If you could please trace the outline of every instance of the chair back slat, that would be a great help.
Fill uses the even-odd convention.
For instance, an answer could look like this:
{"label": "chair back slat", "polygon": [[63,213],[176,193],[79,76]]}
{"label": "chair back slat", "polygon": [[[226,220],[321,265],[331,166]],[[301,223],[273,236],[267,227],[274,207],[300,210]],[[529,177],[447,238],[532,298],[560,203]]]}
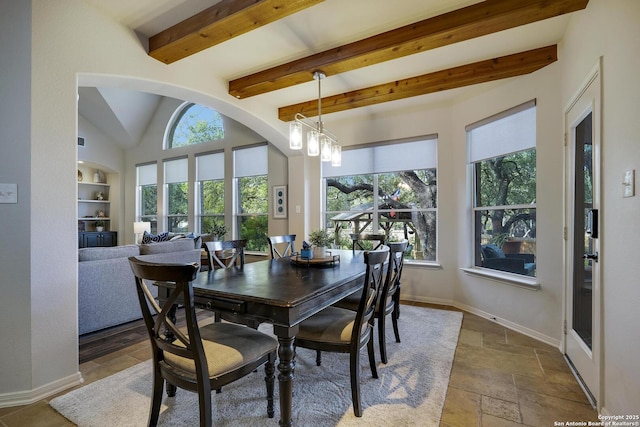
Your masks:
{"label": "chair back slat", "polygon": [[408,245],[408,240],[405,239],[400,242],[391,242],[387,244],[390,252],[389,257],[389,266],[384,286],[381,290],[378,306],[378,311],[385,311],[385,308],[391,308],[394,303],[393,298],[399,287],[404,261],[404,255]]}
{"label": "chair back slat", "polygon": [[389,254],[389,248],[383,245],[379,250],[365,252],[364,257],[366,268],[364,279],[362,294],[359,305],[352,334],[359,334],[359,336],[352,336],[352,345],[359,345],[368,339],[372,329],[376,303],[380,291],[384,285],[384,281]]}
{"label": "chair back slat", "polygon": [[[226,269],[238,265],[243,269],[245,262],[245,250],[247,241],[243,238],[238,240],[218,241],[203,242],[202,244],[206,251],[209,259],[209,264],[211,269],[217,267]],[[223,259],[219,254],[224,255]]]}
{"label": "chair back slat", "polygon": [[296,234],[292,235],[288,235],[270,236],[267,238],[270,250],[271,259],[275,259],[285,257],[289,257],[295,254],[295,242]]}
{"label": "chair back slat", "polygon": [[[385,243],[386,239],[386,234],[373,234],[361,233],[363,234],[351,233],[350,237],[352,241],[352,250],[376,250],[381,247]],[[370,245],[365,244],[364,242],[370,242]],[[371,245],[371,248],[367,247]]]}
{"label": "chair back slat", "polygon": [[[161,352],[168,352],[194,361],[197,371],[206,370],[206,359],[195,314],[193,291],[191,281],[195,279],[199,267],[198,263],[190,264],[159,264],[140,260],[135,257],[130,257],[129,261],[135,277],[135,283],[146,328],[151,340],[154,360],[158,358],[165,359]],[[169,296],[165,302],[160,306],[156,303],[153,295],[149,289],[149,282],[156,286],[158,282],[164,282],[172,288]],[[175,324],[175,306],[178,302],[184,304],[187,328],[187,334],[183,333]],[[153,307],[155,314],[151,311]]]}

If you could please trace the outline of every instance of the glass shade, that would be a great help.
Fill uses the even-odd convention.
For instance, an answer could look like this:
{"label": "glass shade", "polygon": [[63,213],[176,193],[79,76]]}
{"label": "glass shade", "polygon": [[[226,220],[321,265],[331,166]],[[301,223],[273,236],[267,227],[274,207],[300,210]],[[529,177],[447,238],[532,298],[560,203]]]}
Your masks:
{"label": "glass shade", "polygon": [[307,132],[307,154],[310,156],[319,156],[319,132],[315,130]]}
{"label": "glass shade", "polygon": [[337,144],[333,144],[331,148],[331,165],[337,167],[337,166],[341,166],[341,146]]}
{"label": "glass shade", "polygon": [[289,129],[290,145],[290,149],[298,150],[302,150],[302,125],[296,121],[292,121],[294,122],[290,122]]}
{"label": "glass shade", "polygon": [[332,157],[332,148],[331,141],[328,137],[323,135],[321,138],[321,144],[320,142],[321,148],[321,161],[331,161]]}

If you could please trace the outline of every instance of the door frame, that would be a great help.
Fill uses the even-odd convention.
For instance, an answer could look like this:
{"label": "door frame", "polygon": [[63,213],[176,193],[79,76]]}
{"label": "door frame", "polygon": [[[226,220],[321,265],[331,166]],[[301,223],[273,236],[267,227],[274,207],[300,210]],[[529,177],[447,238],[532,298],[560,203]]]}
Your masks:
{"label": "door frame", "polygon": [[[568,115],[572,108],[579,102],[593,83],[597,85],[595,93],[592,99],[593,151],[594,186],[593,191],[593,208],[599,210],[599,236],[596,247],[600,255],[598,262],[598,267],[594,273],[592,293],[593,297],[593,329],[592,352],[595,386],[588,390],[592,395],[585,391],[589,399],[594,398],[596,409],[599,413],[602,407],[603,389],[603,375],[602,363],[604,359],[603,332],[602,268],[603,262],[601,249],[603,245],[603,220],[604,216],[601,201],[602,194],[601,189],[602,165],[601,161],[602,123],[602,58],[601,56],[564,109],[564,196],[563,204],[564,248],[563,254],[564,274],[563,282],[564,288],[563,307],[563,331],[561,343],[561,351],[566,358],[568,327],[571,322],[567,305],[573,293],[568,290],[573,286],[573,247],[574,237],[572,223],[574,190],[570,187],[575,176],[574,163],[572,156],[575,149],[573,142],[572,127],[574,123],[568,123]],[[572,370],[583,387],[582,380],[571,365]]]}

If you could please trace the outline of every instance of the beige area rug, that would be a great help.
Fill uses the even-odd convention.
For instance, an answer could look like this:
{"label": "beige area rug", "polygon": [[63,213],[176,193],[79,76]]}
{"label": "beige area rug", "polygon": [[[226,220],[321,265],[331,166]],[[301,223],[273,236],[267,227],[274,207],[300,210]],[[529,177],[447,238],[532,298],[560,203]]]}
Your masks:
{"label": "beige area rug", "polygon": [[[389,323],[387,334],[388,365],[378,364],[379,379],[372,378],[365,349],[361,356],[361,390],[364,414],[360,419],[354,416],[351,401],[348,354],[323,353],[322,367],[315,366],[315,352],[304,349],[297,349],[294,389],[293,421],[295,426],[309,427],[336,426],[437,426],[440,420],[463,313],[402,305],[400,321],[401,343],[396,343]],[[49,404],[68,419],[81,427],[99,427],[146,426],[151,390],[151,364],[147,361],[54,399]],[[264,384],[264,369],[256,372],[224,388],[221,394],[212,393],[213,417],[215,426],[278,426],[279,416],[278,388],[276,384],[275,418],[269,419],[266,414],[266,392]],[[197,395],[179,389],[176,398],[163,397],[159,426],[198,426]],[[261,325],[261,330],[270,332],[270,325]]]}

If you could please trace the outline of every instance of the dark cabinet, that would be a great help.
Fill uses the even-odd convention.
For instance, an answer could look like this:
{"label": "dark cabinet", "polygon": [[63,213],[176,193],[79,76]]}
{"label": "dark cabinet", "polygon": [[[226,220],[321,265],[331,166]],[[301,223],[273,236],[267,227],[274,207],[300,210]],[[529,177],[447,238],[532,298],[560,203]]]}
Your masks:
{"label": "dark cabinet", "polygon": [[108,232],[79,232],[79,248],[90,247],[98,247],[117,246],[117,232],[106,231]]}

